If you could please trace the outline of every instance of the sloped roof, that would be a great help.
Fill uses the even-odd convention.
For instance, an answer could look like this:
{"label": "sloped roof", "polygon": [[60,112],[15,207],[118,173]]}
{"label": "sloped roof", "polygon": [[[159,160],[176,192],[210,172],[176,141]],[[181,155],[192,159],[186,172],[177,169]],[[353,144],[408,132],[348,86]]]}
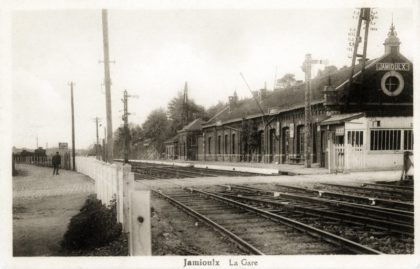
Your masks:
{"label": "sloped roof", "polygon": [[178,134],[174,136],[175,137],[170,138],[165,141],[164,140],[164,144],[171,144],[177,142],[178,140],[179,135]]}
{"label": "sloped roof", "polygon": [[187,125],[182,128],[179,132],[194,131],[198,131],[202,129],[202,124],[205,122],[200,118],[194,120]]}
{"label": "sloped roof", "polygon": [[[269,115],[271,110],[276,111],[276,113],[299,108],[304,107],[305,93],[306,83],[284,89],[272,91],[267,91],[265,98],[261,101],[259,101],[264,114]],[[215,124],[221,124],[242,119],[243,118],[262,116],[261,110],[253,98],[246,98],[248,99],[238,100],[236,106],[229,110],[225,110],[205,123],[203,124],[206,126],[211,126]],[[311,80],[312,100],[312,104],[323,102],[323,94],[324,86],[328,86],[330,82],[333,88],[342,88],[343,85],[347,83],[351,71],[351,67],[346,67],[335,72],[321,77],[316,77]],[[356,64],[353,77],[360,75],[361,64]],[[372,65],[383,57],[370,60],[366,62],[366,68]]]}
{"label": "sloped roof", "polygon": [[330,117],[326,119],[321,122],[321,125],[327,125],[343,123],[344,122],[359,118],[365,115],[364,113],[349,113],[347,114],[341,114],[333,115]]}

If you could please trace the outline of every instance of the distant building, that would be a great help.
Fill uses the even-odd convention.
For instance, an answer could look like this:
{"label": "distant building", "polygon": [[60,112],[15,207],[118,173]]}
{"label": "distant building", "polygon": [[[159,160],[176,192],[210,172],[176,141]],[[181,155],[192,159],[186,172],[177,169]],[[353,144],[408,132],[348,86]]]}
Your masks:
{"label": "distant building", "polygon": [[199,150],[198,142],[200,135],[201,137],[203,120],[199,118],[194,120],[180,130],[178,131],[177,135],[170,139],[165,141],[166,153],[168,159],[191,160],[197,160],[199,155],[198,148]]}

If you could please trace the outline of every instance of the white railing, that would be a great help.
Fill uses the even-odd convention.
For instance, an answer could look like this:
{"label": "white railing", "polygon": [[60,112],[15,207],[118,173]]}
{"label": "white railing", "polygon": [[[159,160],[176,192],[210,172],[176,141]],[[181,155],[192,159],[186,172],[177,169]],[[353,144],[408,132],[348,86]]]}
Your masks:
{"label": "white railing", "polygon": [[[151,255],[150,204],[150,191],[139,191],[134,189],[134,173],[131,172],[131,165],[117,162],[113,164],[106,163],[98,160],[93,157],[86,157],[76,156],[76,167],[78,172],[87,175],[95,181],[95,192],[99,200],[104,204],[108,206],[114,198],[116,201],[117,217],[117,221],[121,223],[123,228],[123,232],[128,233],[130,255]],[[134,204],[141,200],[141,205]],[[141,216],[142,221],[139,220]]]}

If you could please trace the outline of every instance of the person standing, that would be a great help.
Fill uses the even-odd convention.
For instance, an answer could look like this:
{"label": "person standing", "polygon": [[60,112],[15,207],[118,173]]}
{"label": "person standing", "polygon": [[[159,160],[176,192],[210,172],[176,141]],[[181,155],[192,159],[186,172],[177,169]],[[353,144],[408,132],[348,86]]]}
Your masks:
{"label": "person standing", "polygon": [[59,152],[56,152],[56,156],[55,154],[52,158],[52,164],[54,169],[53,170],[53,175],[59,175],[59,168],[61,164],[61,155],[60,157]]}

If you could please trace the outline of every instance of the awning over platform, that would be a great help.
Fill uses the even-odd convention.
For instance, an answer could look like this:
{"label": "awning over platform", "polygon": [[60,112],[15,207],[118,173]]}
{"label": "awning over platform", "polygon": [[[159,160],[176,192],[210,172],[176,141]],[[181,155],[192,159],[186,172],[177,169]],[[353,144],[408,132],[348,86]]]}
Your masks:
{"label": "awning over platform", "polygon": [[338,114],[330,116],[330,117],[320,122],[320,125],[332,125],[339,124],[355,119],[365,116],[365,113],[363,113],[359,112],[359,113]]}

